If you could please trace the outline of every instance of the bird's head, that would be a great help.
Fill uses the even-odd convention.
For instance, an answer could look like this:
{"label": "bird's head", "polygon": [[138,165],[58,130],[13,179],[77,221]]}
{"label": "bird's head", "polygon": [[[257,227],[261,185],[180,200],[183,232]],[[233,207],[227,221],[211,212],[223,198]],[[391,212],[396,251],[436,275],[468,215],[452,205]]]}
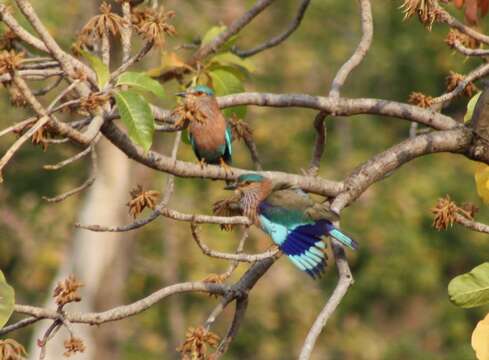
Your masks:
{"label": "bird's head", "polygon": [[235,182],[226,184],[225,190],[235,190],[239,194],[246,193],[246,192],[258,189],[262,189],[262,187],[268,188],[271,183],[270,179],[258,174],[254,173],[245,173],[247,174],[240,175]]}
{"label": "bird's head", "polygon": [[212,97],[215,95],[213,89],[207,86],[203,85],[196,85],[196,86],[188,88],[187,91],[178,93],[176,95],[181,97],[188,98],[199,98]]}

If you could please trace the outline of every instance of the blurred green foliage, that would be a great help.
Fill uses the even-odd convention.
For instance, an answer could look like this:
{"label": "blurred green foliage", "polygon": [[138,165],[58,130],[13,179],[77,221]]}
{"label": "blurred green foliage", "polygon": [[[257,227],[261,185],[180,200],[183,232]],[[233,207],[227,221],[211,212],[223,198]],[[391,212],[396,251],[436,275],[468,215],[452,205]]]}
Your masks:
{"label": "blurred green foliage", "polygon": [[[358,253],[348,253],[355,279],[355,283],[321,335],[314,359],[348,360],[435,359],[457,360],[474,358],[470,343],[470,334],[476,323],[488,309],[483,307],[469,310],[456,308],[447,298],[447,284],[451,278],[487,260],[489,245],[485,236],[456,227],[439,233],[432,228],[430,211],[439,197],[449,194],[456,202],[471,201],[482,207],[477,219],[487,221],[489,212],[477,197],[473,177],[475,164],[458,155],[439,154],[415,160],[370,189],[355,204],[344,211],[341,225],[362,244]],[[47,296],[50,282],[63,257],[82,198],[72,198],[60,204],[48,205],[39,198],[71,188],[84,181],[80,174],[88,173],[88,165],[80,162],[55,173],[43,171],[40,165],[59,161],[77,150],[63,145],[51,146],[46,152],[27,144],[7,169],[0,193],[0,266],[15,289],[18,303],[41,304]],[[367,58],[348,80],[342,92],[350,97],[374,97],[405,101],[412,90],[435,96],[445,89],[444,79],[450,70],[466,73],[478,63],[454,53],[443,42],[448,28],[434,24],[432,33],[427,31],[414,19],[403,23],[398,1],[377,0],[373,2],[375,32],[373,45]],[[245,89],[267,92],[325,94],[336,71],[352,52],[360,36],[359,11],[356,1],[312,1],[299,30],[280,46],[252,58],[257,70]],[[226,358],[231,359],[292,359],[296,357],[309,328],[336,283],[336,271],[333,263],[320,281],[314,282],[298,271],[285,259],[280,259],[253,289],[245,321]],[[176,260],[179,280],[198,280],[213,272],[225,271],[227,263],[203,256],[191,239],[188,225],[159,221],[127,236],[136,246],[127,285],[127,301],[136,300],[162,286],[165,279],[141,266],[141,259],[157,264]],[[349,118],[327,119],[328,134],[326,151],[319,173],[326,178],[340,180],[359,164],[408,136],[410,123],[400,120],[361,115]],[[309,110],[293,109],[249,108],[246,119],[252,126],[265,169],[298,172],[308,164],[314,135],[312,124],[315,113]],[[125,330],[120,341],[125,359],[161,359],[177,356],[168,340],[172,333],[170,309],[165,302],[133,318],[119,323]],[[229,23],[254,1],[189,1],[163,0],[165,7],[177,11],[175,24],[179,34],[166,45],[172,48],[191,41],[222,21]],[[66,1],[66,6],[54,6],[51,0],[35,0],[35,4],[53,32],[67,47],[88,15],[79,1]],[[280,0],[244,30],[236,42],[241,48],[251,47],[284,29],[298,4],[296,0]],[[182,211],[209,213],[212,202],[225,196],[220,182],[178,179],[172,206]],[[203,296],[179,296],[185,326],[197,326],[203,322],[215,303],[215,299]],[[226,251],[234,250],[238,235],[222,232],[215,226],[205,226],[202,235],[211,247]],[[0,121],[2,128],[22,119],[26,113],[9,105],[6,94],[2,92],[0,107],[4,115]],[[266,249],[272,243],[265,235],[254,229],[246,250],[252,252]],[[134,178],[130,181],[158,189],[164,187],[165,175],[154,173],[142,179]],[[253,168],[243,144],[237,144],[235,163],[238,167]],[[166,241],[171,235],[178,238],[178,257],[166,258]],[[448,110],[451,116],[462,119],[467,99],[459,99]],[[156,147],[162,151],[169,151],[172,135],[157,134]],[[222,335],[232,316],[229,308],[214,329]],[[185,145],[179,155],[181,159],[195,161],[190,147]],[[0,139],[0,151],[4,151],[14,139],[11,135]],[[30,330],[21,330],[14,336],[26,345]],[[176,101],[170,97],[159,105],[172,107]],[[159,62],[158,54],[144,66],[156,66]],[[167,84],[167,94],[178,88],[175,84]],[[233,279],[246,271],[242,264]],[[177,50],[183,57],[188,50]],[[173,335],[183,340],[184,333]]]}

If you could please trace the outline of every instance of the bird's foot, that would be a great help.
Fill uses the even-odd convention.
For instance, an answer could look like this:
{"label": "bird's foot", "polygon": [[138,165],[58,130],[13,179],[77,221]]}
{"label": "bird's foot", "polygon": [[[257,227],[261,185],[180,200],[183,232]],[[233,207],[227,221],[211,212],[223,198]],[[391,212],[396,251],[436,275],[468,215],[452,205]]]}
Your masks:
{"label": "bird's foot", "polygon": [[233,172],[230,166],[227,164],[223,158],[220,158],[220,165],[224,170],[226,174],[232,175],[233,173]]}
{"label": "bird's foot", "polygon": [[187,119],[185,117],[181,116],[176,120],[174,124],[175,128],[182,128],[182,129],[186,127],[187,123]]}
{"label": "bird's foot", "polygon": [[203,158],[199,160],[199,164],[201,168],[201,170],[205,170],[204,169],[207,164],[205,160],[205,158],[204,160]]}

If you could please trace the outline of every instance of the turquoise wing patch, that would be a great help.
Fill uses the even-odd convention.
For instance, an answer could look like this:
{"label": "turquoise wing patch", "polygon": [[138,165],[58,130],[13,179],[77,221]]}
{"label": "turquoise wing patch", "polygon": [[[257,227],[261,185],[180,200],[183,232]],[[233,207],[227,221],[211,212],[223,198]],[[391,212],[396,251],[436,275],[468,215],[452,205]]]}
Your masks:
{"label": "turquoise wing patch", "polygon": [[229,154],[229,156],[232,156],[232,131],[230,127],[227,127],[225,132],[225,136],[226,146],[228,150]]}

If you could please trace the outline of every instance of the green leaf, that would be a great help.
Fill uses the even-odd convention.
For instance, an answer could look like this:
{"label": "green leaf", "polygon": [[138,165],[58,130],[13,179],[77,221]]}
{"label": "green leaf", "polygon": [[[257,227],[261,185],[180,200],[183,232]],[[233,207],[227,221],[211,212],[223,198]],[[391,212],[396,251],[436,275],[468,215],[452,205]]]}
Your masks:
{"label": "green leaf", "polygon": [[165,96],[163,86],[156,80],[152,79],[150,76],[145,73],[137,72],[126,72],[121,74],[116,85],[120,86],[125,85],[146,91],[148,91],[161,98]]}
{"label": "green leaf", "polygon": [[472,118],[475,107],[478,100],[481,94],[481,92],[478,92],[477,94],[472,97],[469,101],[467,105],[467,109],[466,113],[464,117],[464,123],[468,123]]}
{"label": "green leaf", "polygon": [[[227,27],[223,25],[224,26],[215,26],[210,28],[203,37],[202,39],[201,46],[204,46],[208,44],[218,36],[218,35],[227,30]],[[237,39],[237,35],[234,35],[227,40],[225,44],[224,44],[220,47],[219,52],[226,51],[230,50],[235,43]]]}
{"label": "green leaf", "polygon": [[451,280],[448,286],[448,293],[451,301],[456,305],[465,308],[469,308],[483,305],[489,303],[489,262],[486,262],[473,269],[468,273],[458,276]]}
{"label": "green leaf", "polygon": [[[235,75],[233,73],[223,69],[216,69],[208,73],[211,78],[213,87],[217,96],[220,96],[237,93],[244,92],[244,87],[242,81]],[[239,118],[244,118],[247,110],[245,106],[238,106],[229,108],[223,110],[224,117],[231,117],[233,113]]]}
{"label": "green leaf", "polygon": [[7,283],[4,275],[2,271],[0,271],[0,330],[6,324],[13,312],[15,303],[15,293],[13,288]]}
{"label": "green leaf", "polygon": [[80,50],[80,52],[84,58],[88,61],[95,72],[97,76],[97,83],[99,90],[103,89],[110,79],[110,72],[108,67],[103,63],[101,59],[87,51]]}
{"label": "green leaf", "polygon": [[236,66],[242,68],[249,73],[255,72],[256,69],[253,63],[248,59],[243,59],[236,55],[230,52],[226,52],[215,55],[211,60],[211,64],[213,62],[217,63],[221,65]]}
{"label": "green leaf", "polygon": [[202,46],[206,45],[209,43],[216,37],[221,33],[225,31],[228,28],[224,25],[220,26],[214,26],[209,29],[203,37],[202,40]]}
{"label": "green leaf", "polygon": [[140,95],[132,91],[122,91],[114,93],[114,95],[120,116],[128,131],[128,134],[132,141],[144,148],[145,152],[149,150],[152,144],[154,131],[154,118],[150,107],[147,101]]}

